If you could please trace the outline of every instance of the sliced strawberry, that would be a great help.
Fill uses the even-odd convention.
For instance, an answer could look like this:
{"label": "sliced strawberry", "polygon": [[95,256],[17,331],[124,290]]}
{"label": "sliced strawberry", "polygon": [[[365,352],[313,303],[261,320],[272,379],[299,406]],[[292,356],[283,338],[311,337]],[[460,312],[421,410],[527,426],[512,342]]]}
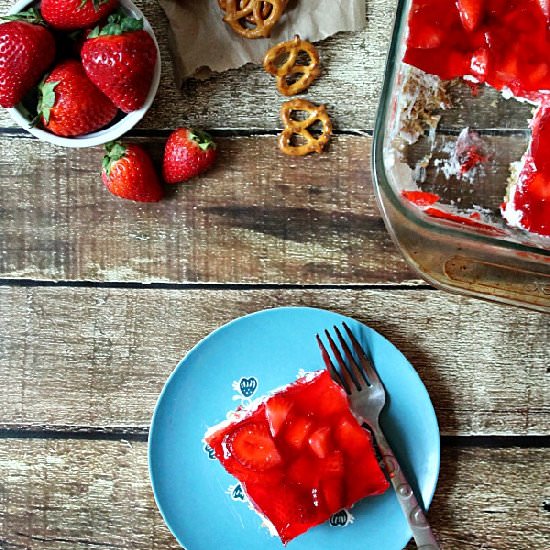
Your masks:
{"label": "sliced strawberry", "polygon": [[339,413],[343,410],[349,410],[349,406],[346,394],[342,388],[332,380],[328,372],[325,371],[317,377],[314,383],[305,387],[306,391],[301,391],[296,398],[300,405],[301,410],[306,411],[315,411],[315,415],[319,418],[324,419],[335,414]]}
{"label": "sliced strawberry", "polygon": [[441,199],[439,195],[421,191],[403,190],[402,192],[402,196],[411,202],[417,205],[422,207],[431,205],[435,203]]}
{"label": "sliced strawberry", "polygon": [[370,437],[367,431],[363,429],[355,419],[347,416],[342,417],[338,425],[335,430],[335,439],[339,448],[349,455],[355,456],[368,450],[371,445]]}
{"label": "sliced strawberry", "polygon": [[298,485],[302,485],[311,488],[315,487],[318,483],[319,479],[319,471],[315,460],[306,455],[301,455],[288,467],[288,478],[291,483]]}
{"label": "sliced strawberry", "polygon": [[292,407],[292,403],[284,397],[279,395],[276,395],[267,401],[265,405],[266,417],[269,424],[270,430],[273,437],[277,436],[285,422]]}
{"label": "sliced strawberry", "polygon": [[485,0],[456,0],[456,4],[458,9],[463,26],[468,31],[473,33],[479,25],[484,15],[485,7]]}
{"label": "sliced strawberry", "polygon": [[343,478],[339,477],[331,477],[321,481],[321,492],[325,506],[328,512],[332,514],[342,509],[345,504],[344,489]]}
{"label": "sliced strawberry", "polygon": [[294,449],[299,450],[304,446],[310,431],[313,425],[312,421],[302,416],[295,416],[289,420],[283,434],[284,441]]}
{"label": "sliced strawberry", "polygon": [[262,484],[248,485],[247,492],[256,508],[262,512],[273,523],[284,545],[293,538],[301,534],[310,528],[312,522],[318,522],[318,511],[315,507],[310,492],[298,487],[283,484],[278,487],[278,496],[274,498],[273,489]]}
{"label": "sliced strawberry", "polygon": [[408,43],[409,47],[420,49],[434,49],[440,46],[445,36],[443,30],[433,26],[429,26],[420,26],[411,28]]}
{"label": "sliced strawberry", "polygon": [[344,470],[345,466],[343,453],[338,450],[334,451],[321,461],[319,467],[320,474],[323,478],[334,477],[340,477],[344,475]]}
{"label": "sliced strawberry", "polygon": [[244,466],[255,471],[264,471],[279,465],[283,461],[272,438],[267,425],[251,422],[238,428],[227,436],[225,443],[235,459]]}
{"label": "sliced strawberry", "polygon": [[308,438],[308,442],[311,449],[318,458],[322,459],[326,457],[332,449],[331,430],[330,426],[324,426],[314,431]]}

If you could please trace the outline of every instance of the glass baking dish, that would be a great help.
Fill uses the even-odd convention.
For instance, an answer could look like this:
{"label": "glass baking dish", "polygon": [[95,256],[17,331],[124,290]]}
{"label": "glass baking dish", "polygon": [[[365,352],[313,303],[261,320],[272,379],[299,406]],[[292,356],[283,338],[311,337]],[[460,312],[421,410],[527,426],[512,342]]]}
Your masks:
{"label": "glass baking dish", "polygon": [[[518,162],[527,148],[529,137],[528,121],[532,116],[533,106],[506,97],[489,87],[477,88],[463,81],[443,82],[403,63],[411,0],[399,0],[374,134],[373,169],[376,197],[388,230],[409,263],[425,279],[436,287],[550,313],[550,239],[508,226],[500,214],[500,206],[505,196],[511,163]],[[479,141],[486,154],[485,162],[464,176],[456,171],[457,144],[465,135]],[[440,196],[437,210],[446,213],[443,217],[428,214],[429,210],[406,199],[403,194],[408,190],[419,190]]]}

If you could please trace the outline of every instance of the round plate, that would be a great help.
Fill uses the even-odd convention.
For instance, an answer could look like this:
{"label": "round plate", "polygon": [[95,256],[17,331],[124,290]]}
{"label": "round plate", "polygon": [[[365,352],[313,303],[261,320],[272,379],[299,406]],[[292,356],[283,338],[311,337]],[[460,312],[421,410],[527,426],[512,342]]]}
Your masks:
{"label": "round plate", "polygon": [[[160,397],[153,417],[149,441],[149,468],[156,501],[166,523],[180,544],[188,550],[211,550],[216,547],[234,550],[281,550],[283,546],[278,537],[272,537],[257,514],[250,510],[238,483],[212,456],[202,439],[207,429],[225,419],[227,412],[296,379],[300,370],[313,371],[324,368],[314,335],[346,321],[362,345],[369,348],[379,374],[386,387],[389,398],[381,418],[382,427],[411,483],[426,507],[431,502],[439,474],[440,448],[438,424],[428,393],[410,363],[391,343],[373,330],[354,320],[329,311],[302,307],[270,309],[240,318],[216,330],[194,347],[171,375]],[[412,535],[391,488],[384,495],[364,499],[348,513],[344,512],[291,541],[286,547],[290,550],[362,550],[369,548],[401,550]]]}

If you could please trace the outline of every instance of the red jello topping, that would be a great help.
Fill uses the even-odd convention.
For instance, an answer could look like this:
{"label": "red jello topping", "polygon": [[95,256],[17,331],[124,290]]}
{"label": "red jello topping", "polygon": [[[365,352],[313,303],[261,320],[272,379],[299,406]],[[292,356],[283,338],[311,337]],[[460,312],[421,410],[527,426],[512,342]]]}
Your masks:
{"label": "red jello topping", "polygon": [[550,106],[543,106],[538,109],[532,124],[532,138],[529,149],[523,161],[523,167],[515,187],[507,203],[503,207],[503,215],[510,223],[539,234],[550,237]]}
{"label": "red jello topping", "polygon": [[255,508],[273,524],[284,544],[316,525],[323,523],[340,510],[351,506],[363,497],[384,493],[389,485],[378,463],[369,433],[361,427],[350,410],[346,395],[340,387],[334,383],[327,372],[322,372],[310,380],[302,379],[266,400],[256,409],[228,426],[224,426],[207,437],[207,441],[226,470],[238,479]]}
{"label": "red jello topping", "polygon": [[429,73],[448,79],[469,75],[498,89],[509,88],[515,96],[536,100],[545,95],[542,90],[550,91],[550,45],[549,20],[544,10],[548,8],[544,0],[413,0],[409,21],[409,34],[404,61]]}

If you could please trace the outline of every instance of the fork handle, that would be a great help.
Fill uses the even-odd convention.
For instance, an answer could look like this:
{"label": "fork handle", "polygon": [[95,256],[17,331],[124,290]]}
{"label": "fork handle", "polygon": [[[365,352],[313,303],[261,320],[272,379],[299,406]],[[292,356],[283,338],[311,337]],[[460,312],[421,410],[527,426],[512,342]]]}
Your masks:
{"label": "fork handle", "polygon": [[440,550],[440,546],[435,537],[432,531],[425,514],[418,502],[410,485],[380,427],[381,426],[371,426],[374,433],[374,437],[378,446],[384,461],[386,469],[396,493],[398,501],[411,529],[415,541],[419,550]]}

